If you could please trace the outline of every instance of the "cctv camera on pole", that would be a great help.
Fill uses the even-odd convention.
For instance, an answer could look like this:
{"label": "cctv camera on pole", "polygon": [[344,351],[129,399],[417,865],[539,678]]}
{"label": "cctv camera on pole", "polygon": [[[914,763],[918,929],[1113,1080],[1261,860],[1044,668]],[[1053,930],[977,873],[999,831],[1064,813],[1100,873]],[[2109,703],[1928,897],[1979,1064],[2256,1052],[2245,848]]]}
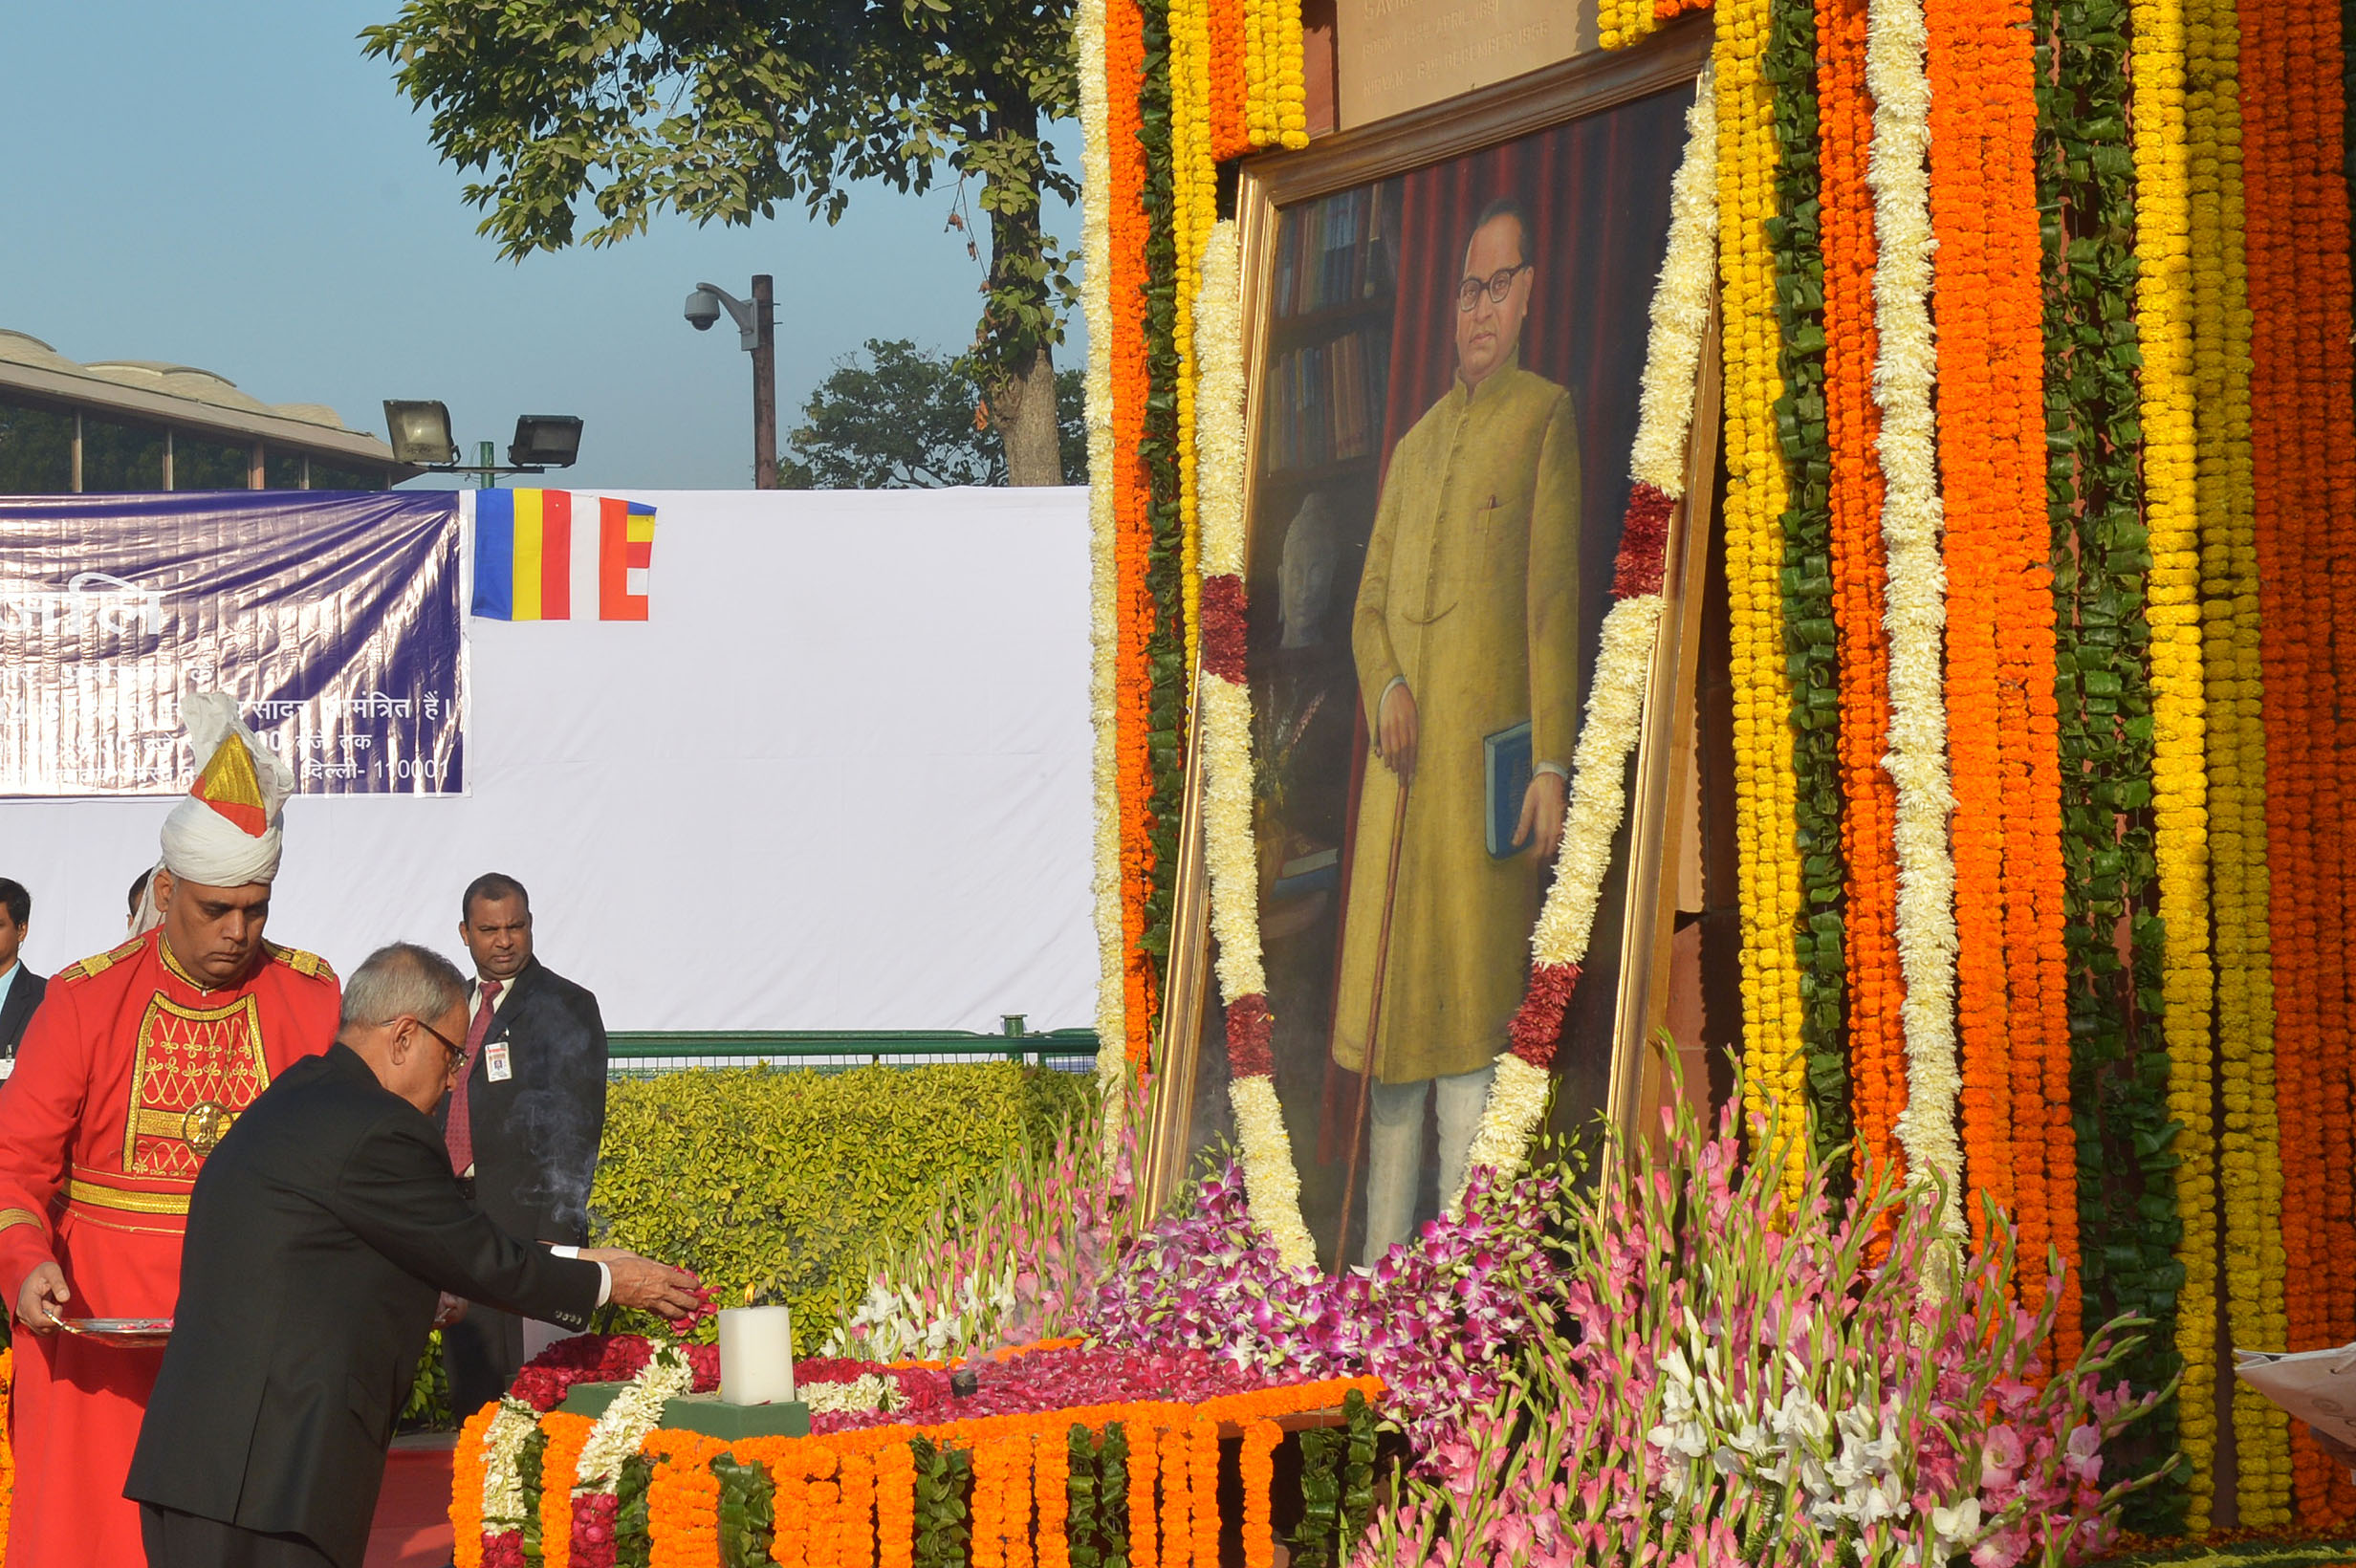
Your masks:
{"label": "cctv camera on pole", "polygon": [[709,331],[725,310],[739,328],[740,346],[753,356],[755,489],[777,489],[775,393],[774,352],[774,279],[769,273],[753,277],[751,301],[740,300],[710,283],[700,283],[685,301],[684,317],[697,331]]}

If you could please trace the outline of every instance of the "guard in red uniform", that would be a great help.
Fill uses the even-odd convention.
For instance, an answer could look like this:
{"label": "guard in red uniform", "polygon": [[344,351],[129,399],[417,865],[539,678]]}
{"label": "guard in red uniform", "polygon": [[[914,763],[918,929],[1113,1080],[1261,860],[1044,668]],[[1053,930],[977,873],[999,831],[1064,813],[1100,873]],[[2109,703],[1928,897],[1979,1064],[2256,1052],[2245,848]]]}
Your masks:
{"label": "guard in red uniform", "polygon": [[294,781],[283,764],[251,739],[228,698],[207,692],[186,698],[182,713],[204,764],[196,784],[167,820],[151,897],[161,923],[137,940],[57,974],[21,1044],[13,1075],[0,1088],[0,1285],[18,1318],[11,1425],[16,1469],[5,1558],[10,1568],[137,1568],[145,1562],[137,1507],[120,1495],[162,1353],[57,1328],[90,1319],[169,1318],[175,1305],[188,1197],[205,1158],[238,1114],[293,1060],[324,1051],[335,1038],[340,997],[334,972],[318,958],[261,939],[280,848],[279,809]]}

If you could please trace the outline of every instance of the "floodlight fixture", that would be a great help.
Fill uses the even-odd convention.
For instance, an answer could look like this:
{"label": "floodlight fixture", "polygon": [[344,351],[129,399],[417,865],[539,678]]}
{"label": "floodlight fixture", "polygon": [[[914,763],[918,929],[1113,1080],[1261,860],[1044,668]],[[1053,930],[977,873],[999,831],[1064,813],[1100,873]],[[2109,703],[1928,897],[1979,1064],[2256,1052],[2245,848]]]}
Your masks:
{"label": "floodlight fixture", "polygon": [[395,461],[407,466],[426,468],[454,463],[457,455],[447,407],[439,401],[385,401],[382,404]]}
{"label": "floodlight fixture", "polygon": [[518,417],[507,467],[492,462],[493,443],[479,443],[480,462],[459,464],[448,410],[441,401],[387,401],[383,403],[389,439],[396,462],[420,470],[477,475],[485,487],[495,486],[498,475],[541,473],[552,468],[571,467],[577,460],[583,422],[574,415],[533,415]]}
{"label": "floodlight fixture", "polygon": [[579,417],[556,415],[526,415],[517,419],[513,440],[508,450],[509,464],[518,466],[519,471],[570,467],[577,461],[583,423]]}

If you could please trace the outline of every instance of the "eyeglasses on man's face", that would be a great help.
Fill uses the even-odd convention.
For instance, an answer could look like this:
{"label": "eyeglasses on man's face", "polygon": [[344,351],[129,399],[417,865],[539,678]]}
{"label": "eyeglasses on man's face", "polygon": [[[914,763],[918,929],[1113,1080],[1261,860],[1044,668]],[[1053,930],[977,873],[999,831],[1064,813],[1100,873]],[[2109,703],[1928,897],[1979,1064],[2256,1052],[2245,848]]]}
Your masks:
{"label": "eyeglasses on man's face", "polygon": [[1474,308],[1484,292],[1492,303],[1503,304],[1517,274],[1533,266],[1529,261],[1499,270],[1485,278],[1469,276],[1462,279],[1456,292],[1457,308],[1461,312],[1472,312]]}
{"label": "eyeglasses on man's face", "polygon": [[439,1042],[446,1052],[447,1058],[446,1071],[455,1073],[465,1059],[465,1047],[443,1034],[422,1018],[413,1017],[410,1019]]}

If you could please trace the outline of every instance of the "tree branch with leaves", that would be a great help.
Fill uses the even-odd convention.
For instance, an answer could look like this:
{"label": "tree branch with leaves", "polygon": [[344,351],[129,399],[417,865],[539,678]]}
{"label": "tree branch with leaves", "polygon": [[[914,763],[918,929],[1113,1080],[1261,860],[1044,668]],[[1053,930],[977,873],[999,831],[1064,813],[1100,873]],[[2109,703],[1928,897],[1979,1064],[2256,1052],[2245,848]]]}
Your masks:
{"label": "tree branch with leaves", "polygon": [[1071,292],[1066,259],[1041,221],[1044,195],[1077,201],[1078,181],[1059,164],[1040,127],[1077,112],[1070,0],[688,0],[587,4],[578,0],[407,0],[393,21],[362,31],[365,53],[392,62],[397,87],[430,117],[430,138],[444,159],[472,174],[465,198],[487,212],[479,227],[510,260],[575,245],[607,246],[644,231],[656,212],[743,227],[795,202],[832,224],[847,209],[854,183],[870,179],[916,194],[947,179],[973,182],[992,243],[975,338],[960,365],[980,386],[1014,485],[1060,484],[1053,356]]}

